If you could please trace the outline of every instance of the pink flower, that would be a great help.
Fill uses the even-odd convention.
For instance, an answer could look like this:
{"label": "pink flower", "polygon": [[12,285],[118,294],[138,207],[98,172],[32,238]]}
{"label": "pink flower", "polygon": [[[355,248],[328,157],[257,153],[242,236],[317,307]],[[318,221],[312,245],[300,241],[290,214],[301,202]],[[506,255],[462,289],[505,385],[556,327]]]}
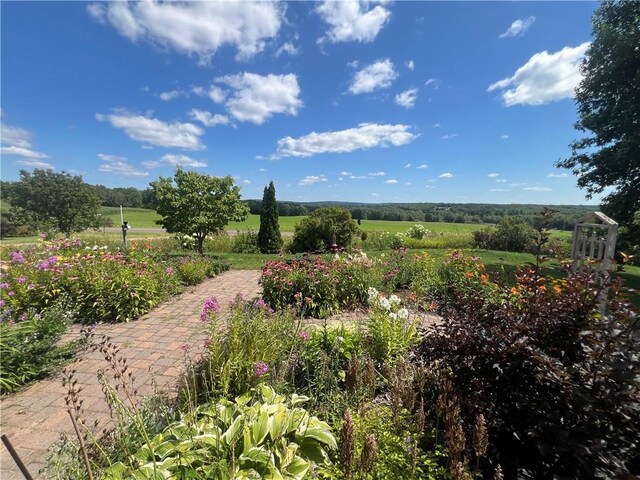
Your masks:
{"label": "pink flower", "polygon": [[268,373],[269,372],[269,368],[268,364],[262,361],[259,361],[254,364],[254,377],[257,378],[262,376]]}
{"label": "pink flower", "polygon": [[298,336],[301,340],[306,341],[310,340],[310,336],[309,332],[305,331],[300,331],[298,334]]}
{"label": "pink flower", "polygon": [[166,274],[171,275],[175,272],[174,271],[172,267],[167,267],[165,271]]}
{"label": "pink flower", "polygon": [[203,322],[207,321],[211,313],[219,313],[219,306],[217,301],[215,297],[211,297],[205,301],[202,312],[200,318]]}

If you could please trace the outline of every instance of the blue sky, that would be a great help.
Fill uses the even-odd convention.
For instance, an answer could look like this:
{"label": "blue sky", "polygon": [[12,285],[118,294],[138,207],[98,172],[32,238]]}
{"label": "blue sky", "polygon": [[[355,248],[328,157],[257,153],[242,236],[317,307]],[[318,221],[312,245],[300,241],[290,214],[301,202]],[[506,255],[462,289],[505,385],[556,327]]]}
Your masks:
{"label": "blue sky", "polygon": [[177,165],[204,173],[235,176],[245,198],[260,198],[265,185],[273,179],[279,199],[300,201],[329,200],[376,202],[452,202],[574,204],[587,203],[572,174],[554,167],[554,162],[570,154],[569,143],[578,137],[573,90],[581,78],[578,67],[591,38],[590,16],[598,5],[592,2],[300,2],[278,3],[222,2],[168,3],[149,1],[139,3],[1,2],[1,36],[2,180],[17,180],[20,169],[49,168],[81,174],[87,183],[144,188],[160,176],[171,176]]}

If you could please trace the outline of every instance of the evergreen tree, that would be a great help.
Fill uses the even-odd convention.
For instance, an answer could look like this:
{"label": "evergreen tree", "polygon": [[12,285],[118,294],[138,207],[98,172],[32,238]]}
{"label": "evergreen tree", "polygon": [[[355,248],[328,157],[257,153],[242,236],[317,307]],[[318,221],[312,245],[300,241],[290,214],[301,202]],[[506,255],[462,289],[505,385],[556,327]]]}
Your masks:
{"label": "evergreen tree", "polygon": [[258,235],[258,245],[261,253],[277,253],[282,246],[283,242],[280,232],[279,225],[279,217],[274,184],[271,180],[269,187],[265,187],[262,202],[260,217],[260,227]]}

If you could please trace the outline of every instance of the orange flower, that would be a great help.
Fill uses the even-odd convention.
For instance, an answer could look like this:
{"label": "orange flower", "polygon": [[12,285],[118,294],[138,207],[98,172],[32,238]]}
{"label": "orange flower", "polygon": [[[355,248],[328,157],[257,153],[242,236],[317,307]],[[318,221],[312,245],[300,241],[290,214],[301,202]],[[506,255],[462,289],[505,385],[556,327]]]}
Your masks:
{"label": "orange flower", "polygon": [[542,292],[546,292],[547,288],[545,287],[547,286],[541,285],[537,288]]}
{"label": "orange flower", "polygon": [[484,286],[485,285],[488,283],[488,278],[487,274],[481,274],[481,282]]}
{"label": "orange flower", "polygon": [[475,273],[473,272],[466,272],[464,277],[471,278],[475,276]]}
{"label": "orange flower", "polygon": [[553,288],[554,291],[559,294],[562,290],[559,286],[555,285]]}
{"label": "orange flower", "polygon": [[516,287],[512,287],[510,291],[514,295],[518,294],[518,289]]}

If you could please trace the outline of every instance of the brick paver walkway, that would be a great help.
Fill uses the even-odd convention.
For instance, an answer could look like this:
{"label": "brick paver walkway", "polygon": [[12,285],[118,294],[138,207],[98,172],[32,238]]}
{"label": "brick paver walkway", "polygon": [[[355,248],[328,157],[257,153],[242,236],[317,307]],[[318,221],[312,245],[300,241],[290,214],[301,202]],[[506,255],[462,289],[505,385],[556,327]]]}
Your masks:
{"label": "brick paver walkway", "polygon": [[[258,282],[260,272],[256,270],[231,270],[188,289],[182,294],[171,299],[138,320],[124,324],[102,325],[95,328],[95,335],[100,336],[106,334],[120,347],[122,356],[126,358],[141,393],[150,393],[153,389],[152,378],[160,388],[174,388],[184,360],[184,353],[181,347],[186,344],[201,344],[205,336],[199,318],[204,301],[214,295],[223,308],[239,293],[250,299],[260,293]],[[32,475],[40,478],[38,472],[46,465],[47,451],[60,437],[61,433],[72,433],[73,429],[65,405],[64,398],[66,391],[61,382],[61,374],[41,381],[19,393],[3,398],[0,402],[1,413],[0,431],[8,436]],[[99,352],[85,352],[74,366],[77,370],[75,376],[83,387],[80,397],[84,399],[85,418],[99,419],[103,425],[109,421],[109,413],[97,376],[98,370],[105,369],[107,363]],[[0,446],[0,479],[5,480],[17,480],[23,478],[4,446]]]}

